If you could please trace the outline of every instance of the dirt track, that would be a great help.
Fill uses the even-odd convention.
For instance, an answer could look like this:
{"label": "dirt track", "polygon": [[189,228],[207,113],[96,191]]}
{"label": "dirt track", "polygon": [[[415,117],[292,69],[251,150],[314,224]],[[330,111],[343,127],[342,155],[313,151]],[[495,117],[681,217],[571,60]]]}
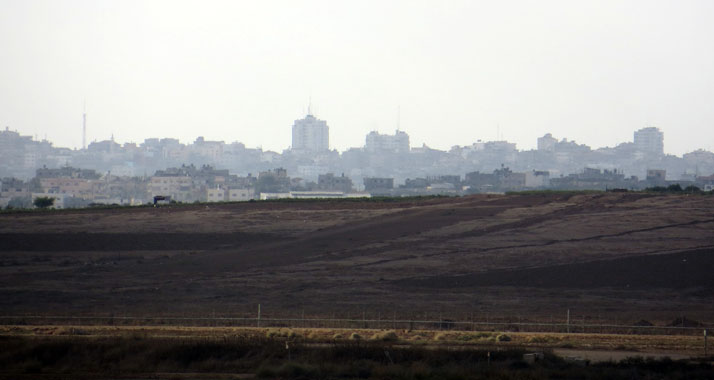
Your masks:
{"label": "dirt track", "polygon": [[129,209],[90,210],[0,215],[0,308],[6,313],[34,312],[199,314],[214,311],[240,313],[261,302],[268,311],[289,313],[304,309],[313,314],[378,312],[415,313],[439,311],[459,315],[471,312],[543,318],[571,309],[593,318],[670,320],[683,314],[695,319],[714,322],[714,282],[714,202],[707,196],[656,196],[629,193],[555,194],[466,197],[399,202],[272,202]]}

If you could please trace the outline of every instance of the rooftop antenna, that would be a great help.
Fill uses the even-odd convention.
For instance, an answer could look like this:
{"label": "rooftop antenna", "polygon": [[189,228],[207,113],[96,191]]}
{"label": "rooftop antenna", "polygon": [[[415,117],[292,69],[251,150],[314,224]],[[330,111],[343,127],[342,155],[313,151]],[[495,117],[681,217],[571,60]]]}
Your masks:
{"label": "rooftop antenna", "polygon": [[86,101],[85,99],[83,106],[83,121],[82,140],[82,149],[86,149]]}
{"label": "rooftop antenna", "polygon": [[400,105],[398,105],[397,116],[397,131],[401,130],[400,129]]}
{"label": "rooftop antenna", "polygon": [[307,114],[309,115],[312,115],[311,106],[311,96],[310,94],[308,108]]}

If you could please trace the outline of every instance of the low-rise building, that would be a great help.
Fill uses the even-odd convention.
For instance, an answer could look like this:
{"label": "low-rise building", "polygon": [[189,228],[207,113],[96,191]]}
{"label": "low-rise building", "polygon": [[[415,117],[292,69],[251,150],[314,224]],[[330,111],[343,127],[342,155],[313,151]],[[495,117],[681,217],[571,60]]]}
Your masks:
{"label": "low-rise building", "polygon": [[248,201],[254,198],[254,189],[250,188],[231,188],[218,187],[214,188],[210,188],[206,189],[206,193],[205,197],[207,202],[222,202],[227,201],[231,202]]}
{"label": "low-rise building", "polygon": [[376,193],[383,194],[387,194],[393,190],[394,186],[394,178],[365,177],[363,179],[363,183],[366,191],[372,194]]}
{"label": "low-rise building", "polygon": [[533,170],[533,171],[525,173],[525,187],[530,189],[545,188],[550,185],[550,173],[547,171],[539,171]]}
{"label": "low-rise building", "polygon": [[340,176],[336,176],[332,173],[328,173],[326,174],[322,174],[318,176],[318,188],[321,190],[335,191],[350,192],[353,186],[351,179],[343,174]]}
{"label": "low-rise building", "polygon": [[227,200],[232,202],[241,201],[248,201],[254,198],[255,193],[253,188],[231,188],[227,190],[228,199]]}
{"label": "low-rise building", "polygon": [[151,197],[158,196],[171,196],[172,199],[178,201],[191,201],[195,200],[193,196],[193,182],[191,177],[185,176],[155,176],[150,179],[148,186],[148,191]]}
{"label": "low-rise building", "polygon": [[51,177],[53,178],[40,178],[40,183],[44,192],[49,193],[64,194],[85,199],[94,199],[94,188],[93,184],[90,180],[82,178],[61,177],[57,178]]}
{"label": "low-rise building", "polygon": [[280,199],[293,198],[306,199],[339,198],[368,198],[372,196],[368,193],[347,193],[339,191],[292,191],[284,193],[260,193],[260,200]]}

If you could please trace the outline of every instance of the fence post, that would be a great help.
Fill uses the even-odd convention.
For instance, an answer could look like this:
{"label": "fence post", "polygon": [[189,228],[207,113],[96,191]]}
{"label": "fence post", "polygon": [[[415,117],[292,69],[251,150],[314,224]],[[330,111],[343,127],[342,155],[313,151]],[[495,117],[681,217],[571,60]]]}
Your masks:
{"label": "fence post", "polygon": [[567,314],[566,329],[567,333],[570,333],[570,311],[571,310],[567,309]]}
{"label": "fence post", "polygon": [[705,329],[703,330],[704,342],[704,356],[707,357],[708,355],[707,338],[707,329]]}
{"label": "fence post", "polygon": [[258,310],[257,323],[257,327],[260,327],[261,319],[261,304],[258,304]]}

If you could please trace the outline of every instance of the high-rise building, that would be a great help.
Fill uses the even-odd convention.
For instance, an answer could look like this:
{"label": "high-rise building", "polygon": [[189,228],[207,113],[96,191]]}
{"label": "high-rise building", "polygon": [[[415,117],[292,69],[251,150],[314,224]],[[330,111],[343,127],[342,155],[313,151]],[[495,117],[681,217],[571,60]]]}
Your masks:
{"label": "high-rise building", "polygon": [[380,134],[375,131],[370,132],[366,137],[365,148],[366,151],[371,153],[388,151],[386,152],[407,153],[410,149],[409,137],[407,133],[397,130],[394,135]]}
{"label": "high-rise building", "polygon": [[295,120],[292,130],[292,150],[300,152],[316,152],[329,150],[329,128],[325,121],[317,119],[309,111],[304,119]]}
{"label": "high-rise building", "polygon": [[663,133],[658,128],[652,127],[647,127],[634,132],[634,143],[636,151],[647,154],[658,155],[663,155]]}
{"label": "high-rise building", "polygon": [[557,145],[558,140],[553,137],[551,133],[547,133],[546,135],[537,139],[537,149],[540,151],[555,151],[556,143]]}

